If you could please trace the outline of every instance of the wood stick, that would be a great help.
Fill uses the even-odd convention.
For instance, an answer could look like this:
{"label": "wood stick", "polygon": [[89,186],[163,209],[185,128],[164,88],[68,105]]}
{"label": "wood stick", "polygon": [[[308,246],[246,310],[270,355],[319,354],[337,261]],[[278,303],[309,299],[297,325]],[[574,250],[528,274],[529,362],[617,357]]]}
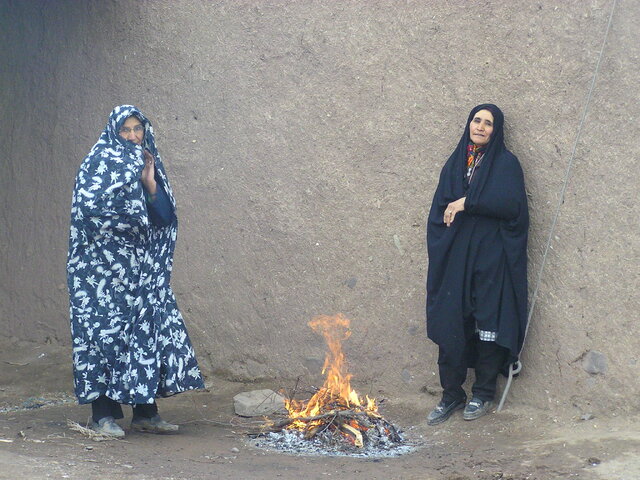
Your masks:
{"label": "wood stick", "polygon": [[360,448],[364,446],[363,436],[361,432],[347,423],[344,423],[339,426],[340,430],[346,434],[351,436],[354,440],[354,443],[356,447]]}
{"label": "wood stick", "polygon": [[340,411],[331,411],[327,413],[309,417],[287,418],[277,422],[275,422],[269,427],[275,430],[281,429],[298,420],[302,422],[309,422],[323,419],[333,417],[350,417],[356,416],[361,412],[356,412],[352,410],[344,410]]}
{"label": "wood stick", "polygon": [[313,439],[320,429],[321,425],[317,425],[311,428],[307,428],[304,433],[304,438],[307,440]]}

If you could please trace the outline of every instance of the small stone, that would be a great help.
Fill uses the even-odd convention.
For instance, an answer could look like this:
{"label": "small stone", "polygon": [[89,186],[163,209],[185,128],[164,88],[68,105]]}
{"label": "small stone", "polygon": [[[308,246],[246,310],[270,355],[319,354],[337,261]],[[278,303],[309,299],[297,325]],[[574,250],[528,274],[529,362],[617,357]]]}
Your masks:
{"label": "small stone", "polygon": [[400,255],[404,255],[404,250],[401,244],[399,236],[396,234],[393,235],[393,240],[395,245],[398,250]]}
{"label": "small stone", "polygon": [[269,389],[257,390],[241,393],[234,396],[234,408],[237,415],[246,417],[261,416],[267,415],[284,410],[284,397]]}
{"label": "small stone", "polygon": [[602,374],[606,373],[607,369],[607,357],[603,353],[596,351],[587,351],[583,357],[582,362],[582,366],[584,370],[588,373],[593,374]]}
{"label": "small stone", "polygon": [[441,394],[441,392],[439,388],[434,387],[430,385],[424,385],[424,386],[420,388],[420,392],[430,394],[428,395],[435,396]]}
{"label": "small stone", "polygon": [[589,413],[585,414],[584,413],[581,417],[580,416],[581,420],[586,421],[594,419],[595,417],[593,414]]}
{"label": "small stone", "polygon": [[229,450],[233,453],[238,453],[241,451],[236,447],[234,447]]}
{"label": "small stone", "polygon": [[356,286],[357,282],[357,278],[355,277],[350,277],[345,283],[348,288],[352,289]]}

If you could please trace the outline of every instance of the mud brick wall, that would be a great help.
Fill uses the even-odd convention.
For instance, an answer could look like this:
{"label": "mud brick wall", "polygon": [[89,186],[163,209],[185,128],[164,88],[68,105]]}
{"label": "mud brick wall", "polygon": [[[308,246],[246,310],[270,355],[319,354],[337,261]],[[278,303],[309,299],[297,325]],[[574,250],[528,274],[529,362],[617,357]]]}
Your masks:
{"label": "mud brick wall", "polygon": [[575,159],[545,265],[524,357],[525,370],[514,386],[511,400],[547,408],[637,410],[640,340],[637,334],[639,265],[637,149],[640,4],[633,0],[618,0],[593,96],[579,141],[575,141],[614,0],[474,2],[320,1],[0,1],[0,206],[0,320],[3,334],[34,341],[69,343],[65,267],[70,199],[76,168],[100,134],[113,105],[136,103],[152,120],[177,199],[180,229],[173,284],[205,372],[243,380],[274,378],[275,387],[294,377],[317,379],[325,347],[306,325],[314,315],[341,312],[352,319],[353,335],[345,346],[359,390],[379,395],[413,394],[430,406],[434,400],[419,391],[437,388],[436,347],[426,339],[424,314],[426,266],[425,219],[442,164],[456,144],[471,106],[489,100],[505,111],[508,146],[519,158],[525,171],[531,211],[530,284],[535,287],[571,157]]}

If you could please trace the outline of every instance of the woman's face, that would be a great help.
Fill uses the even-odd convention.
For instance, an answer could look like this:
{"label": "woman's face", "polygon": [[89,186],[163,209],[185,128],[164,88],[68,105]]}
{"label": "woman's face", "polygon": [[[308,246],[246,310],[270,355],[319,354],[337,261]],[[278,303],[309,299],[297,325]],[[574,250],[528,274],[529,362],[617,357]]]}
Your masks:
{"label": "woman's face", "polygon": [[477,145],[482,146],[486,145],[489,143],[493,129],[494,118],[492,114],[489,110],[484,109],[478,111],[474,116],[470,123],[470,140]]}
{"label": "woman's face", "polygon": [[126,119],[120,130],[118,134],[126,140],[130,141],[138,145],[142,145],[142,143],[144,136],[144,127],[141,123],[139,119],[134,116],[131,116]]}

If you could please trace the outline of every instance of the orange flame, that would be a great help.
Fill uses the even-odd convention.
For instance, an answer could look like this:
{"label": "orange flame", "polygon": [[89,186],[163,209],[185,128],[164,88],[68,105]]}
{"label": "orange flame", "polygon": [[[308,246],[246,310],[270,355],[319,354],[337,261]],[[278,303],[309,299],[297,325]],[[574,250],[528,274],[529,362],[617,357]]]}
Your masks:
{"label": "orange flame", "polygon": [[[307,403],[291,400],[286,400],[285,405],[291,418],[311,417],[326,413],[336,408],[360,410],[375,413],[378,408],[375,401],[367,396],[363,400],[352,387],[350,383],[352,376],[347,369],[347,364],[342,349],[342,342],[350,337],[351,333],[349,320],[342,313],[334,316],[323,315],[314,317],[308,324],[315,332],[323,335],[329,349],[326,355],[322,372],[325,376],[324,384]],[[314,422],[303,422],[297,421],[290,424],[289,428],[303,429],[314,426]]]}

